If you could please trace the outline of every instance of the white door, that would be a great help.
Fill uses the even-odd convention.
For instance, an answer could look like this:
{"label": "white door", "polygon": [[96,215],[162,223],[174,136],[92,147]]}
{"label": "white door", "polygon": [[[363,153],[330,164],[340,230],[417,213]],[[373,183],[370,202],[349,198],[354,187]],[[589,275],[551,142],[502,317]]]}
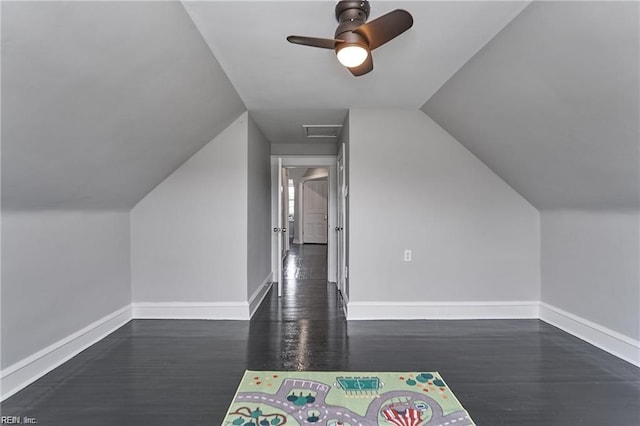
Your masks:
{"label": "white door", "polygon": [[325,180],[311,180],[304,183],[303,194],[304,227],[303,232],[303,243],[327,243],[327,235],[328,203],[327,199],[328,193],[328,182]]}
{"label": "white door", "polygon": [[343,143],[337,162],[338,181],[337,200],[338,207],[337,224],[335,230],[337,233],[337,278],[339,291],[346,297],[345,292],[346,288],[346,272],[345,268],[346,262],[346,240],[344,231],[346,219],[346,207],[345,174],[344,157],[345,147]]}

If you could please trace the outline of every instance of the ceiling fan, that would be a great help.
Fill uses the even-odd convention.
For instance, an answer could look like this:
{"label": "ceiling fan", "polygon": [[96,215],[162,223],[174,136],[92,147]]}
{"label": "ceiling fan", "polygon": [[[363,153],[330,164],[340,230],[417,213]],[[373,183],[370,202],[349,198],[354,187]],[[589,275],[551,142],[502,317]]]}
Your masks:
{"label": "ceiling fan", "polygon": [[339,23],[333,39],[320,38],[291,35],[286,38],[290,43],[335,50],[338,60],[355,76],[361,76],[373,70],[373,64],[371,51],[393,39],[412,27],[413,21],[411,14],[404,10],[398,9],[381,16],[369,22],[365,22],[369,16],[370,8],[369,1],[340,0],[335,7],[335,15]]}

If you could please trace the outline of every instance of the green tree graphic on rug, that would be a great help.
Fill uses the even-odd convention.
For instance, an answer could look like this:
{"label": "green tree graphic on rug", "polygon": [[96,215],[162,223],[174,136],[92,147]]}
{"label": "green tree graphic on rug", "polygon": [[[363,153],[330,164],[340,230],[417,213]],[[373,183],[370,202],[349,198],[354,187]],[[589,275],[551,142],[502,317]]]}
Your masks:
{"label": "green tree graphic on rug", "polygon": [[[309,393],[305,396],[303,395],[303,391],[294,390],[287,398],[288,401],[291,402],[296,406],[303,406],[307,404],[311,404],[315,402],[316,399],[315,396]],[[295,395],[297,391],[300,395]]]}
{"label": "green tree graphic on rug", "polygon": [[312,410],[307,413],[308,415],[306,421],[310,423],[316,423],[320,421],[320,412],[319,412],[316,410]]}
{"label": "green tree graphic on rug", "polygon": [[248,407],[242,407],[230,414],[240,416],[231,422],[235,426],[275,426],[287,424],[287,420],[285,416],[281,414],[264,414],[259,407],[253,410]]}

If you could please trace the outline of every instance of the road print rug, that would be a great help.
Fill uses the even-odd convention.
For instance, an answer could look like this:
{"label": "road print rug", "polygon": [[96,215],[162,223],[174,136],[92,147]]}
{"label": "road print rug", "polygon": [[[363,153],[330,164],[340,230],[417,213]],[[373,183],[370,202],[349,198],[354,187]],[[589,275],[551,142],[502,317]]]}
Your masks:
{"label": "road print rug", "polygon": [[272,371],[246,371],[222,424],[226,426],[300,426],[304,425],[357,426],[391,425],[406,426],[461,426],[474,425],[469,415],[437,372],[294,372]]}

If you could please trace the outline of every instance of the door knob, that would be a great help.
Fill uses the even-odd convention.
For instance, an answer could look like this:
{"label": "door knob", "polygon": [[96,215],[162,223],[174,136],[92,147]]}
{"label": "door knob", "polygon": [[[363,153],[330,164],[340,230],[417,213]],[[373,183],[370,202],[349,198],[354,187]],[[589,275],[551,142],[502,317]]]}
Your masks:
{"label": "door knob", "polygon": [[287,231],[287,229],[286,228],[282,228],[282,231],[283,233]]}
{"label": "door knob", "polygon": [[278,227],[274,227],[273,230],[273,232],[277,232],[275,233],[279,232],[280,229]]}

